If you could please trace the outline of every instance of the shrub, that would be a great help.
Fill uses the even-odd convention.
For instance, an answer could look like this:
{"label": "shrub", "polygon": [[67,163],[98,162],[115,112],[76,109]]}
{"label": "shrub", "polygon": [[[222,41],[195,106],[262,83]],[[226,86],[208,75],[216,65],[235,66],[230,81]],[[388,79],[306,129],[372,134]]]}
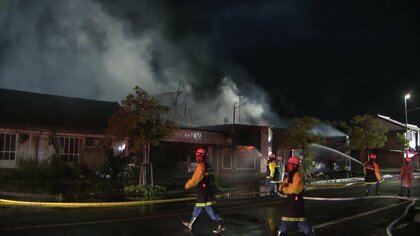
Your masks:
{"label": "shrub", "polygon": [[165,187],[157,185],[131,185],[124,187],[124,191],[126,194],[135,195],[141,195],[145,197],[152,197],[164,192],[166,189]]}
{"label": "shrub", "polygon": [[64,163],[59,162],[57,157],[53,156],[49,161],[45,160],[38,162],[32,159],[19,159],[17,168],[15,172],[17,178],[19,178],[35,180],[40,179],[56,179],[71,178],[78,177],[81,173],[81,169],[77,166],[70,166]]}

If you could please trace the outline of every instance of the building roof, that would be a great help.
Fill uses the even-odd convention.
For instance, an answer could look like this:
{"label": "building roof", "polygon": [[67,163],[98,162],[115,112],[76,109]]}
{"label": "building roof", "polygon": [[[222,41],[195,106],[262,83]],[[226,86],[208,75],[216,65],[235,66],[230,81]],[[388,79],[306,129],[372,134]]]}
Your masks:
{"label": "building roof", "polygon": [[233,124],[232,123],[228,124],[214,125],[208,126],[204,126],[198,127],[204,130],[217,132],[232,133],[234,128],[236,131],[234,132],[237,132],[241,130],[255,130],[259,132],[259,130],[263,127],[269,127],[267,126],[254,125],[244,124]]}
{"label": "building roof", "polygon": [[[378,118],[380,118],[380,120],[386,121],[386,125],[385,123],[386,128],[390,131],[405,131],[406,127],[406,124],[402,123],[398,121],[394,120],[387,116],[385,116],[378,114]],[[420,130],[418,126],[410,124],[407,124],[407,127],[410,130],[418,131]]]}
{"label": "building roof", "polygon": [[107,126],[107,119],[118,111],[119,105],[117,102],[102,101],[68,97],[5,89],[0,89],[0,127],[43,129],[47,129],[73,131],[82,131],[98,133],[102,133]]}

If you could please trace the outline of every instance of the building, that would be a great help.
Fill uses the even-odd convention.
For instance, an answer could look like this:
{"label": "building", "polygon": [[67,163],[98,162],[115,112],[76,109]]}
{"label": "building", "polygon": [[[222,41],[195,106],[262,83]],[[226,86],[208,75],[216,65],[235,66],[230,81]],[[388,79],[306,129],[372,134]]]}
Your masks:
{"label": "building", "polygon": [[[243,125],[237,124],[226,124],[226,125],[202,127],[183,127],[172,136],[160,142],[158,146],[151,148],[151,163],[153,161],[155,177],[160,178],[177,176],[182,177],[190,176],[195,169],[196,164],[195,161],[194,150],[199,147],[204,147],[208,149],[209,154],[208,161],[212,166],[217,176],[227,179],[239,177],[254,178],[259,177],[262,167],[265,168],[266,157],[268,154],[268,126]],[[157,168],[167,170],[158,174]]]}
{"label": "building", "polygon": [[[108,153],[105,147],[101,145],[108,118],[118,111],[119,103],[35,93],[5,89],[0,89],[0,171],[5,169],[16,168],[21,159],[32,160],[38,163],[49,159],[55,154],[61,162],[93,171],[103,166]],[[218,175],[222,176],[251,175],[258,175],[263,157],[267,156],[267,143],[268,127],[260,126],[234,125],[220,125],[222,126],[198,127],[183,127],[176,133],[170,137],[161,141],[159,145],[151,148],[151,161],[154,165],[154,175],[161,178],[189,174],[194,168],[193,150],[198,147],[206,147],[209,151],[209,159]],[[123,156],[131,154],[122,142],[121,145],[115,147],[113,154]]]}
{"label": "building", "polygon": [[[406,127],[406,124],[394,120],[389,117],[378,114],[376,118],[384,127],[388,129],[387,140],[384,147],[379,149],[373,150],[378,156],[377,161],[380,166],[384,168],[400,168],[403,163],[404,154],[404,150],[401,150],[401,146],[399,146],[396,140],[397,133],[405,134],[410,141],[409,145],[411,151],[408,155],[412,157],[416,155],[414,151],[417,150],[420,145],[420,129],[416,125],[408,124]],[[414,168],[419,168],[420,166],[419,158],[413,158],[413,163]]]}
{"label": "building", "polygon": [[[35,93],[4,89],[0,89],[0,172],[5,169],[16,168],[21,159],[32,160],[38,163],[49,159],[55,155],[63,163],[73,166],[77,166],[85,170],[95,171],[102,167],[109,156],[121,158],[134,156],[129,150],[127,140],[115,145],[112,153],[101,144],[108,119],[119,110],[119,103]],[[259,177],[265,172],[267,156],[271,152],[278,153],[276,149],[279,135],[283,129],[264,126],[237,124],[225,124],[202,127],[182,127],[175,133],[150,149],[150,161],[154,167],[149,169],[157,179],[169,179],[177,176],[182,177],[189,176],[195,168],[194,150],[199,147],[206,147],[209,151],[209,160],[218,176],[228,178],[246,179]],[[327,145],[343,153],[346,146],[346,135],[328,126],[319,126],[316,131],[327,137]],[[326,158],[336,158],[336,153],[321,154]],[[137,166],[141,164],[140,157],[135,157]],[[282,153],[286,159],[291,153]]]}
{"label": "building", "polygon": [[106,118],[115,113],[119,106],[117,102],[108,102],[35,93],[4,89],[0,89],[0,168],[16,168],[20,159],[34,160],[36,162],[47,160],[54,155],[58,156],[61,161],[70,165],[77,164],[93,169],[97,168],[96,163],[103,161],[105,157],[105,150],[100,145],[100,141],[103,137],[103,132],[108,123]]}

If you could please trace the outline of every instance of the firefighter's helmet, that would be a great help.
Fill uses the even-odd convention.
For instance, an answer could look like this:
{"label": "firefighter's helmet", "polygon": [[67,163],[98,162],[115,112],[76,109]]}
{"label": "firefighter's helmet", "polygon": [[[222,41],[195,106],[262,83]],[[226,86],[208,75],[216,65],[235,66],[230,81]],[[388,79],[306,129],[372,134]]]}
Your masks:
{"label": "firefighter's helmet", "polygon": [[373,159],[371,160],[376,159],[376,155],[373,153],[371,153],[369,157],[371,158],[369,159]]}
{"label": "firefighter's helmet", "polygon": [[202,162],[207,155],[207,150],[203,148],[199,148],[195,151],[195,155],[198,162]]}
{"label": "firefighter's helmet", "polygon": [[288,159],[288,163],[292,163],[298,165],[300,164],[300,158],[296,156],[293,156]]}

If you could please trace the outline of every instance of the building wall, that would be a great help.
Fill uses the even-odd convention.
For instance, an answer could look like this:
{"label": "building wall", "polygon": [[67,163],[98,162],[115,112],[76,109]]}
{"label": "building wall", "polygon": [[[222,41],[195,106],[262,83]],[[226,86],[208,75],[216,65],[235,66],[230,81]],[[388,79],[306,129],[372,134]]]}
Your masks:
{"label": "building wall", "polygon": [[13,129],[4,129],[0,129],[0,133],[16,135],[15,146],[15,156],[14,160],[0,160],[0,168],[16,168],[20,160],[24,159],[29,160],[33,160],[37,162],[49,161],[56,152],[53,141],[54,136],[55,137],[78,138],[82,140],[81,144],[79,147],[79,159],[75,162],[82,167],[86,167],[90,170],[96,170],[99,166],[104,164],[105,154],[105,150],[98,145],[89,147],[85,147],[84,142],[87,137],[94,137],[98,139],[102,138],[102,136],[94,135],[90,135],[79,133],[64,133],[66,132],[55,133],[43,130]]}
{"label": "building wall", "polygon": [[[223,132],[189,129],[182,129],[170,137],[164,140],[156,147],[152,147],[151,152],[151,160],[156,178],[164,177],[169,178],[172,176],[189,176],[195,170],[194,165],[195,159],[192,151],[198,147],[206,147],[209,152],[209,161],[212,165],[217,175],[223,177],[235,177],[242,176],[253,177],[258,176],[261,169],[261,163],[266,161],[264,157],[268,156],[268,128],[256,126],[243,126],[238,128],[235,145],[233,149],[233,137],[231,133],[227,132]],[[91,136],[98,140],[103,137],[99,135],[93,136],[88,134],[59,132],[50,132],[46,130],[19,130],[8,130],[17,134],[23,133],[29,135],[16,144],[16,160],[25,158],[36,160],[39,162],[49,160],[57,151],[54,143],[57,137],[78,138],[82,139],[79,152],[79,157],[76,164],[93,172],[104,165],[107,152],[95,142],[88,140]],[[12,168],[16,168],[15,164]]]}
{"label": "building wall", "polygon": [[96,171],[100,169],[105,163],[106,154],[106,150],[102,148],[82,148],[80,154],[80,166],[87,169],[92,171]]}
{"label": "building wall", "polygon": [[42,133],[44,134],[39,135],[38,144],[38,159],[41,161],[49,161],[53,155],[54,155],[55,151],[54,147],[49,138],[49,135],[51,134],[46,133]]}
{"label": "building wall", "polygon": [[271,136],[269,141],[269,136],[270,132],[268,127],[264,127],[262,128],[261,129],[261,156],[259,159],[259,164],[260,168],[259,172],[261,173],[265,173],[266,171],[266,164],[268,157],[269,153],[268,155],[269,150],[272,151],[272,138]]}

